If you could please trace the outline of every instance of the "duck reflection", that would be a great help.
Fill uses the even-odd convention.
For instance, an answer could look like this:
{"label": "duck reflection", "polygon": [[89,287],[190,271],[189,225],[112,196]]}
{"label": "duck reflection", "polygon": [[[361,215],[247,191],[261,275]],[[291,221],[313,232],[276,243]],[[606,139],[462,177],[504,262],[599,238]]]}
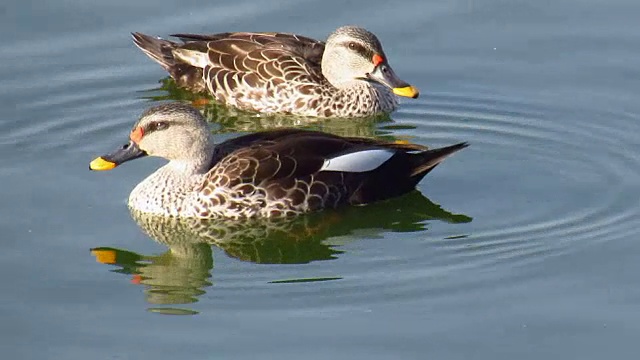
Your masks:
{"label": "duck reflection", "polygon": [[[465,215],[448,212],[419,193],[415,191],[398,198],[361,207],[349,207],[305,215],[296,218],[271,220],[263,219],[236,221],[226,219],[212,220],[172,218],[154,216],[132,211],[132,217],[150,238],[166,246],[170,250],[160,255],[144,255],[125,250],[105,247],[92,249],[92,253],[100,263],[116,266],[115,272],[132,275],[132,283],[145,285],[145,295],[148,302],[155,305],[193,304],[211,284],[211,273],[214,265],[212,245],[221,250],[228,256],[244,261],[262,264],[299,264],[334,259],[344,252],[338,246],[362,238],[374,238],[390,232],[413,232],[426,230],[431,219],[455,223],[471,222],[471,218]],[[194,314],[193,310],[168,307],[149,309],[153,311],[175,314]]]}
{"label": "duck reflection", "polygon": [[209,121],[218,125],[214,132],[220,134],[242,132],[250,132],[287,127],[299,127],[322,131],[342,136],[355,137],[380,137],[388,134],[376,128],[379,124],[393,122],[387,114],[361,118],[318,118],[279,114],[260,114],[241,110],[216,103],[210,95],[201,93],[194,93],[178,87],[172,78],[168,77],[159,81],[160,87],[145,91],[142,98],[153,101],[179,101],[188,102],[201,109],[204,115]]}

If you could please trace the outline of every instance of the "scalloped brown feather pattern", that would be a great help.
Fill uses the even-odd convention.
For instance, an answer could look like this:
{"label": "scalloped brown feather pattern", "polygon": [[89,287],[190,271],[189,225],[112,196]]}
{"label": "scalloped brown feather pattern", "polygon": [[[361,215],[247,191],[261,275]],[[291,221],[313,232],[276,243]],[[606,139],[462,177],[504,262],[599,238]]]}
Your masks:
{"label": "scalloped brown feather pattern", "polygon": [[[176,34],[185,44],[179,44],[138,33],[133,34],[135,44],[149,56],[163,66],[180,86],[196,91],[208,90],[217,101],[245,110],[269,113],[287,113],[308,116],[330,117],[366,116],[394,110],[397,104],[395,97],[387,92],[382,92],[367,85],[347,91],[340,91],[327,81],[322,72],[320,65],[324,48],[324,42],[293,34],[237,32],[206,35]],[[183,63],[167,61],[167,50],[181,48],[206,52],[208,63],[203,69]]]}
{"label": "scalloped brown feather pattern", "polygon": [[[213,165],[202,184],[195,192],[193,214],[202,218],[219,217],[237,218],[290,216],[327,208],[334,208],[347,204],[363,204],[396,196],[411,190],[424,174],[414,174],[416,168],[430,162],[429,169],[424,170],[425,174],[443,159],[467,145],[433,150],[435,155],[430,157],[428,150],[414,155],[406,152],[426,149],[419,145],[389,143],[378,140],[359,138],[347,138],[311,131],[283,129],[243,136],[220,144],[217,150],[219,160]],[[362,173],[354,173],[331,171],[319,171],[325,159],[345,151],[364,147],[392,148],[398,151],[391,160],[373,171]]]}

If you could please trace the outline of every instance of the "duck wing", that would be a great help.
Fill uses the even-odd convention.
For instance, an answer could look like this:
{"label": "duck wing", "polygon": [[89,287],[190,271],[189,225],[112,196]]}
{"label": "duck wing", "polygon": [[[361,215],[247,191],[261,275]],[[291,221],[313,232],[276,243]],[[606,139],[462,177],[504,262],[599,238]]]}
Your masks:
{"label": "duck wing", "polygon": [[[132,35],[134,44],[152,59],[161,65],[180,86],[196,92],[209,91],[219,100],[236,104],[237,90],[255,89],[255,91],[247,96],[254,97],[273,96],[273,88],[286,82],[293,83],[317,84],[325,81],[320,65],[324,48],[323,42],[299,35],[280,33],[262,33],[240,32],[205,35],[191,34],[176,34],[171,36],[179,38],[183,43],[175,42],[135,32]],[[303,87],[298,91],[311,93],[313,90],[311,86]],[[243,107],[242,100],[236,105]]]}
{"label": "duck wing", "polygon": [[171,36],[179,38],[184,43],[199,41],[213,42],[223,40],[239,40],[246,41],[254,45],[244,49],[244,52],[269,48],[286,50],[303,58],[312,63],[319,65],[321,61],[324,50],[324,42],[307,37],[295,34],[271,32],[228,32],[208,35],[194,34],[172,34]]}
{"label": "duck wing", "polygon": [[257,193],[263,194],[267,199],[304,207],[305,211],[337,206],[343,203],[362,204],[399,195],[409,191],[432,169],[448,156],[468,145],[464,143],[445,148],[430,150],[418,145],[400,144],[371,139],[347,138],[314,131],[284,129],[248,135],[222,143],[219,147],[219,160],[213,165],[203,186],[211,192],[220,187],[235,189],[240,197],[249,197]]}

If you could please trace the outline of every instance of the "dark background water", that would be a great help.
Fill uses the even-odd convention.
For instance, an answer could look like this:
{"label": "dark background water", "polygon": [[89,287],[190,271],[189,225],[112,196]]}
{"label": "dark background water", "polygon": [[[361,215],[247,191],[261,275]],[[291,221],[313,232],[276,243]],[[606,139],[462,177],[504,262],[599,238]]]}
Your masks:
{"label": "dark background water", "polygon": [[[0,349],[6,358],[94,359],[183,358],[426,358],[445,359],[636,358],[640,325],[638,216],[640,127],[638,123],[640,3],[633,1],[378,1],[241,1],[220,3],[200,1],[25,1],[0,4],[0,155],[0,228],[2,232],[0,315]],[[363,25],[378,35],[397,74],[421,89],[420,99],[404,101],[390,121],[295,123],[338,133],[399,138],[434,146],[467,140],[473,145],[445,162],[419,185],[420,192],[387,203],[301,218],[294,223],[236,227],[224,221],[204,230],[193,224],[134,217],[126,209],[126,199],[133,186],[163,162],[148,158],[105,174],[88,172],[88,161],[122,143],[134,119],[157,98],[183,97],[160,86],[165,73],[130,43],[129,32],[136,31],[162,36],[177,32],[208,33],[239,30],[296,32],[321,39],[344,23]],[[217,114],[212,115],[219,138],[280,124],[293,125],[288,120]]]}

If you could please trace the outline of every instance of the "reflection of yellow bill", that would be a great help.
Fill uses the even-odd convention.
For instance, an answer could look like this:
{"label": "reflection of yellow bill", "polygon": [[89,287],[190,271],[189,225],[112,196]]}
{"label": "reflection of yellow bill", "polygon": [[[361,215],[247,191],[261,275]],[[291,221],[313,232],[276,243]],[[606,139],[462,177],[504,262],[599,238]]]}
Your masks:
{"label": "reflection of yellow bill", "polygon": [[402,96],[412,98],[417,98],[419,94],[419,90],[416,87],[412,86],[405,86],[407,87],[397,88],[393,88],[393,93],[399,96]]}
{"label": "reflection of yellow bill", "polygon": [[106,160],[101,157],[99,157],[90,162],[90,169],[93,170],[99,171],[110,170],[118,166],[114,163]]}
{"label": "reflection of yellow bill", "polygon": [[96,257],[96,261],[103,264],[115,264],[116,262],[116,252],[113,250],[99,250],[95,249],[97,250],[92,250],[91,253]]}

